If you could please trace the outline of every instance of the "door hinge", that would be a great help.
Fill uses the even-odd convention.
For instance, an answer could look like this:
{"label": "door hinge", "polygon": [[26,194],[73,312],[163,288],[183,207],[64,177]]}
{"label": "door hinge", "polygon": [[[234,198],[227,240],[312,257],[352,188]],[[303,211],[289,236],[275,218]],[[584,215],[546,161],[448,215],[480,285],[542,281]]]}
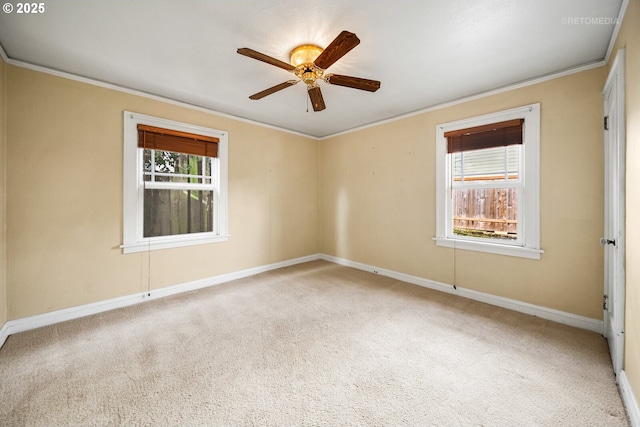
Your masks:
{"label": "door hinge", "polygon": [[604,119],[604,130],[609,130],[608,116],[605,116]]}
{"label": "door hinge", "polygon": [[603,295],[603,310],[608,310],[608,297],[607,295]]}

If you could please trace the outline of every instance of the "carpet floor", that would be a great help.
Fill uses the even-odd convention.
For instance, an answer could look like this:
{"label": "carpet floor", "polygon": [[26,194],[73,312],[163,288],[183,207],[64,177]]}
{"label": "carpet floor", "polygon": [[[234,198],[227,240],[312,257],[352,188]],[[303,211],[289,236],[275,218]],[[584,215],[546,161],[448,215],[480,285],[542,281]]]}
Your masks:
{"label": "carpet floor", "polygon": [[0,424],[10,426],[122,425],[177,426],[301,426],[629,426],[615,381],[605,339],[597,334],[323,261],[315,261],[266,273],[204,289],[62,323],[10,336],[0,351]]}

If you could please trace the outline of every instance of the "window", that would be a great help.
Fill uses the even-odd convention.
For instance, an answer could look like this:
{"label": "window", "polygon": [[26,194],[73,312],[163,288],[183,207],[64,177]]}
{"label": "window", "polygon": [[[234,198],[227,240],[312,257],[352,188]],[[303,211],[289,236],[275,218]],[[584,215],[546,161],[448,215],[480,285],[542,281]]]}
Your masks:
{"label": "window", "polygon": [[442,246],[539,259],[541,251],[539,241],[539,103],[527,106],[474,118],[444,124],[436,126],[437,222],[436,245]]}
{"label": "window", "polygon": [[125,253],[227,241],[227,136],[225,132],[161,119],[125,111],[124,125],[124,232],[122,249]]}

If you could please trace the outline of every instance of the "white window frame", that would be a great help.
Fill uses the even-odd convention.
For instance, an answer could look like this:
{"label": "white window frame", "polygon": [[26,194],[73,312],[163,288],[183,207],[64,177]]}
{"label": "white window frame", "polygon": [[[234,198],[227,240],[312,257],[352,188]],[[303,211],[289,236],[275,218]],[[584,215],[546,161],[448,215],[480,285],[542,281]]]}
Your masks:
{"label": "white window frame", "polygon": [[[227,241],[229,237],[228,232],[228,138],[227,132],[126,111],[124,111],[124,134],[123,185],[123,244],[120,246],[125,254],[139,252]],[[143,149],[138,147],[138,124],[142,124],[218,138],[217,175],[213,181],[217,184],[214,193],[213,231],[208,232],[183,234],[179,235],[150,237],[143,237],[144,190],[143,167]]]}
{"label": "white window frame", "polygon": [[[434,239],[437,246],[485,252],[496,254],[536,259],[540,259],[540,254],[544,252],[540,247],[540,103],[442,124],[436,126],[436,235]],[[453,235],[453,216],[451,198],[451,163],[447,148],[447,139],[444,134],[450,131],[496,123],[519,118],[524,119],[523,128],[523,144],[520,171],[524,193],[518,197],[518,238],[516,242]]]}

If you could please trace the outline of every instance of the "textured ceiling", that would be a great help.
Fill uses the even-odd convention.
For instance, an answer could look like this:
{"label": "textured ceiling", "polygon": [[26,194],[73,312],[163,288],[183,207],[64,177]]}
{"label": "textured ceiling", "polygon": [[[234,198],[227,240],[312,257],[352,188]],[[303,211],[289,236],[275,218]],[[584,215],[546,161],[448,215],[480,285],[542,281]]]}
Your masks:
{"label": "textured ceiling", "polygon": [[[299,0],[182,1],[134,0],[47,0],[42,14],[0,13],[0,43],[10,61],[28,63],[153,94],[313,136],[322,137],[505,86],[604,60],[623,0],[324,0],[319,3]],[[317,113],[309,106],[305,86],[301,83],[254,102],[248,96],[294,77],[288,71],[236,54],[237,47],[248,47],[288,63],[290,51],[299,44],[316,44],[325,48],[343,29],[356,33],[362,43],[328,69],[332,72],[382,81],[381,89],[374,93],[320,83],[327,109]]]}

